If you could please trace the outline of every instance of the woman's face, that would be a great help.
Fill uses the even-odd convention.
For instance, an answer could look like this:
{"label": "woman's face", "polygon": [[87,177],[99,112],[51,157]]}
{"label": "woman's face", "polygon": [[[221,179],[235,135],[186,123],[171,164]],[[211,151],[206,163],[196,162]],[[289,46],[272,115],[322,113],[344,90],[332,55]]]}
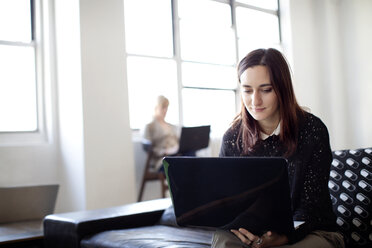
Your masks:
{"label": "woman's face", "polygon": [[266,66],[259,65],[257,66],[251,67],[244,71],[240,77],[242,98],[244,103],[245,107],[251,116],[261,125],[277,125],[280,119],[278,99],[276,94],[271,84],[270,76]]}
{"label": "woman's face", "polygon": [[165,119],[167,112],[168,108],[168,104],[167,103],[163,103],[161,104],[156,106],[155,111],[155,115],[160,118],[163,119]]}

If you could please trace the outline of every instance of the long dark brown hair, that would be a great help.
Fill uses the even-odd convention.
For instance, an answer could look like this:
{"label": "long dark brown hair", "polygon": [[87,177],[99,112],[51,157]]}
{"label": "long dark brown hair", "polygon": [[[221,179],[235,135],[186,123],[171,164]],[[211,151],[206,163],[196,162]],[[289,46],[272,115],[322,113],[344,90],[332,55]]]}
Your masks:
{"label": "long dark brown hair", "polygon": [[[271,82],[273,89],[277,96],[281,121],[281,128],[279,137],[287,149],[284,155],[287,157],[291,155],[295,150],[297,145],[299,119],[303,116],[304,112],[298,104],[294,93],[289,65],[283,55],[275,49],[271,48],[267,49],[258,49],[251,52],[239,62],[237,69],[239,84],[241,75],[247,69],[259,65],[266,66],[269,73]],[[253,151],[256,143],[259,139],[260,129],[258,122],[249,114],[242,100],[241,109],[240,113],[235,118],[232,124],[233,128],[240,125],[240,128],[236,142],[238,146],[241,139],[243,154],[248,154]]]}

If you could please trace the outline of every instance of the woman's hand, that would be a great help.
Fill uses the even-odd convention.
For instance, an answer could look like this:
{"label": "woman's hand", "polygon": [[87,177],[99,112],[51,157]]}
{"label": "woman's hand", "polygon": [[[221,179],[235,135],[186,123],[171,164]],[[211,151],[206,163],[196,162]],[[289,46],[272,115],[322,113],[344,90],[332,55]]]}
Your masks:
{"label": "woman's hand", "polygon": [[264,234],[260,237],[253,234],[247,230],[243,228],[239,228],[239,230],[231,230],[242,242],[248,245],[251,245],[252,248],[263,248],[277,246],[283,245],[288,243],[288,238],[284,235],[280,235],[276,233],[269,231]]}

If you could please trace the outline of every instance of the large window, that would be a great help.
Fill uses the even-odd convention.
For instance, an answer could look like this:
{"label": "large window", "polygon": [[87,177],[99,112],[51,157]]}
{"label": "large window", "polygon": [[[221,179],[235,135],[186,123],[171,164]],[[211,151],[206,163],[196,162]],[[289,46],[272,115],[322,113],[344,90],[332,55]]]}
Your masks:
{"label": "large window", "polygon": [[169,98],[170,104],[167,120],[172,123],[185,126],[192,126],[209,124],[212,128],[212,135],[219,136],[225,131],[240,107],[240,103],[237,90],[236,65],[240,59],[253,49],[261,47],[275,47],[280,49],[280,33],[277,0],[247,0],[243,1],[215,0],[124,0],[125,18],[127,65],[129,90],[130,122],[133,129],[141,128],[151,120],[156,97],[161,94]]}
{"label": "large window", "polygon": [[0,114],[1,118],[0,125],[0,132],[17,132],[34,131],[38,130],[37,93],[36,68],[36,48],[34,36],[34,1],[26,0],[1,0],[0,3]]}

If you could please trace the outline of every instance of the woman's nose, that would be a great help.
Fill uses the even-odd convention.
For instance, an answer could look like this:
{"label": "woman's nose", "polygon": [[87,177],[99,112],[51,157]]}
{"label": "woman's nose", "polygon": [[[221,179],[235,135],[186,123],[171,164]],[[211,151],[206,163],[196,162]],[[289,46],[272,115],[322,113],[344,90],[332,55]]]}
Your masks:
{"label": "woman's nose", "polygon": [[262,103],[262,99],[260,94],[258,93],[260,92],[254,92],[252,96],[252,105],[255,106],[260,106]]}

